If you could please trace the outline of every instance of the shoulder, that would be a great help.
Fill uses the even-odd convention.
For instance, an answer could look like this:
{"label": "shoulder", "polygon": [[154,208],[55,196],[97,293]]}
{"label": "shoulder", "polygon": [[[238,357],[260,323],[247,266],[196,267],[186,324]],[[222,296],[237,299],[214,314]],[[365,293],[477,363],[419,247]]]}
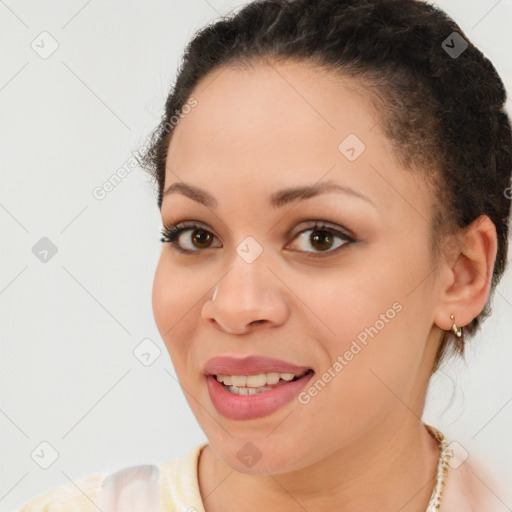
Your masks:
{"label": "shoulder", "polygon": [[105,472],[84,477],[76,481],[53,488],[39,495],[23,505],[19,512],[62,512],[71,510],[84,511],[97,511],[95,504],[99,495],[103,481],[107,475]]}
{"label": "shoulder", "polygon": [[163,481],[166,488],[166,493],[161,498],[162,510],[194,510],[197,512],[205,512],[200,493],[198,479],[198,464],[200,455],[203,449],[209,443],[203,443],[189,450],[186,454],[179,458],[160,464],[160,468],[163,476]]}
{"label": "shoulder", "polygon": [[206,442],[188,451],[184,456],[156,465],[150,464],[127,467],[113,473],[101,473],[90,475],[73,482],[53,488],[25,503],[18,512],[88,512],[109,512],[139,510],[151,511],[172,510],[179,504],[187,504],[187,508],[194,505],[197,511],[203,510],[197,477],[197,464],[200,453]]}
{"label": "shoulder", "polygon": [[499,485],[494,475],[478,461],[466,461],[457,468],[449,468],[443,502],[441,509],[451,510],[465,510],[468,512],[479,512],[483,510],[492,510],[494,511],[509,510],[503,507],[503,502],[499,498]]}

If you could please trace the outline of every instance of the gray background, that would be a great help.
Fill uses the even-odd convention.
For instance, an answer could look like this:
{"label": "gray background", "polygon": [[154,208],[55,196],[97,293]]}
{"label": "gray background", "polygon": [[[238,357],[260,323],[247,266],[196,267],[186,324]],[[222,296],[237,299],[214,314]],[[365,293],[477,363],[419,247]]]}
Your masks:
{"label": "gray background", "polygon": [[[102,200],[95,199],[93,192],[130,159],[158,121],[183,47],[197,29],[218,15],[243,4],[230,0],[149,0],[134,2],[83,0],[45,2],[0,0],[0,166],[2,177],[0,192],[1,259],[0,286],[1,344],[0,371],[0,512],[11,510],[49,488],[89,475],[140,463],[157,463],[180,456],[206,439],[189,409],[153,320],[151,305],[152,280],[160,249],[160,220],[153,187],[146,174],[136,167]],[[512,283],[509,269],[496,293],[493,317],[484,323],[484,329],[468,352],[468,365],[455,361],[432,378],[424,420],[440,428],[450,441],[455,440],[495,474],[500,483],[512,481],[512,381],[511,376]],[[457,21],[470,38],[492,60],[510,92],[512,81],[512,31],[512,1],[450,0],[437,2]],[[148,367],[134,356],[133,350],[145,339],[154,360]],[[512,495],[495,486],[492,490],[512,508]],[[47,236],[58,253],[38,253],[48,247]],[[59,455],[50,466],[52,449],[40,443],[48,442]],[[56,51],[44,59],[52,44],[59,44]]]}

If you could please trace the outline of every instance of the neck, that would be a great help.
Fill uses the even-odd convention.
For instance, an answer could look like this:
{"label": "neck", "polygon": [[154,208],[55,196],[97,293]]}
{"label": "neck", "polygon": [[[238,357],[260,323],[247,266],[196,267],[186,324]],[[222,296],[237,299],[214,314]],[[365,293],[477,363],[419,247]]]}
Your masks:
{"label": "neck", "polygon": [[199,484],[206,512],[230,512],[242,509],[247,512],[259,512],[263,508],[282,512],[303,510],[341,511],[345,512],[376,511],[425,512],[434,486],[439,453],[438,445],[421,422],[407,410],[398,421],[396,416],[383,424],[377,426],[349,445],[332,453],[314,464],[291,472],[265,476],[249,475],[235,471],[219,459],[208,444],[203,450],[199,462]]}

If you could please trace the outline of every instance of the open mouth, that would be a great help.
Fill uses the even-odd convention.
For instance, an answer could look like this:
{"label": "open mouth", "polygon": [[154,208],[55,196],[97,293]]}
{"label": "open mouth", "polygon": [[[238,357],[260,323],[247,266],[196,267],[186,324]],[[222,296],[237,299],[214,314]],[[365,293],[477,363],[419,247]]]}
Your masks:
{"label": "open mouth", "polygon": [[308,369],[299,374],[271,372],[252,375],[227,375],[219,374],[214,376],[224,389],[233,394],[245,396],[261,394],[276,388],[290,383],[300,379],[313,373],[313,369]]}

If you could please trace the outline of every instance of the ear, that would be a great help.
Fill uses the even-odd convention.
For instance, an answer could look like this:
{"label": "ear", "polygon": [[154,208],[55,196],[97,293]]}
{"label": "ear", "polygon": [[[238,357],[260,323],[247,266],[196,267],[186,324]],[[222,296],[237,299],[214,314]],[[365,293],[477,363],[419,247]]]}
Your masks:
{"label": "ear", "polygon": [[444,330],[450,330],[453,322],[450,318],[450,314],[454,315],[455,323],[460,327],[468,324],[480,314],[487,300],[490,291],[497,250],[497,237],[495,225],[488,216],[482,215],[456,235],[456,249],[448,259],[443,261],[443,268],[439,302],[435,313],[434,320],[437,326]]}

